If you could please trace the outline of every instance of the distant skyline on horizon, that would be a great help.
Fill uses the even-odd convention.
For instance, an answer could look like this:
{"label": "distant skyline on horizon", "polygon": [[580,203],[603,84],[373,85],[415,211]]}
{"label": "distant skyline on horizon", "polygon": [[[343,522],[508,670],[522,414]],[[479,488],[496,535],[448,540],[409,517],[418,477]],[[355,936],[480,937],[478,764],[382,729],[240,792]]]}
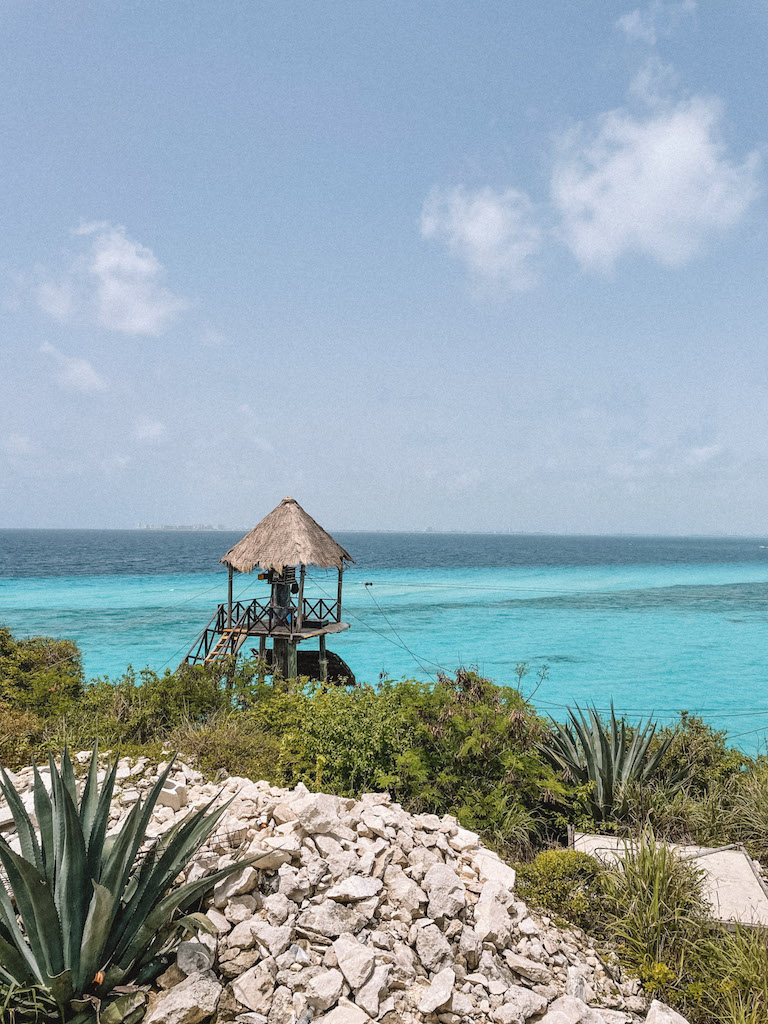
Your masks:
{"label": "distant skyline on horizon", "polygon": [[5,225],[0,248],[0,528],[134,528],[136,523],[255,523],[290,493],[321,523],[363,522],[369,531],[598,536],[758,537],[768,509],[768,296],[765,285],[768,232],[766,192],[768,4],[748,0],[735,7],[693,0],[520,4],[491,0],[364,5],[351,0],[265,4],[174,5],[141,0],[8,1],[0,14]]}
{"label": "distant skyline on horizon", "polygon": [[[633,532],[589,533],[577,531],[555,531],[480,530],[466,529],[440,530],[432,528],[402,530],[349,527],[327,527],[329,534],[391,535],[470,536],[537,537],[612,538],[718,540],[768,540],[768,530],[765,534],[687,533],[670,533],[666,534]],[[246,533],[254,527],[197,526],[169,525],[162,526],[106,527],[25,527],[21,526],[0,527],[0,532],[100,532],[211,533]]]}

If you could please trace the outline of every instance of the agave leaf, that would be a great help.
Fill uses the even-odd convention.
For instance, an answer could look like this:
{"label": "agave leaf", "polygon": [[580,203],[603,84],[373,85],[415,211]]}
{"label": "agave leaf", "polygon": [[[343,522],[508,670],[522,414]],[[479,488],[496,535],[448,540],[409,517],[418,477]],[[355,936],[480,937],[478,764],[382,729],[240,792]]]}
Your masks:
{"label": "agave leaf", "polygon": [[100,875],[99,867],[102,857],[109,820],[112,799],[118,766],[118,759],[116,758],[107,777],[104,781],[95,812],[88,840],[88,873],[91,878],[98,879]]}
{"label": "agave leaf", "polygon": [[43,860],[46,879],[51,890],[54,884],[55,852],[53,833],[53,813],[52,802],[43,782],[36,765],[33,766],[34,778],[33,789],[35,814],[40,832],[41,855]]}
{"label": "agave leaf", "polygon": [[47,987],[51,995],[60,1005],[71,999],[72,991],[71,971],[65,970],[58,975],[49,979]]}
{"label": "agave leaf", "polygon": [[82,933],[78,970],[73,979],[75,991],[81,991],[89,985],[99,969],[103,968],[104,952],[107,938],[114,914],[115,897],[108,889],[97,882],[93,882],[93,893]]}
{"label": "agave leaf", "polygon": [[[154,808],[175,760],[175,754],[169,760],[166,768],[157,781],[148,795],[143,805],[135,805],[131,812],[138,806],[137,819],[135,826],[136,831],[133,838],[131,861],[123,862],[122,874],[118,882],[119,891],[123,890],[127,884],[134,860],[144,840]],[[111,864],[115,864],[119,861],[110,861]]]}
{"label": "agave leaf", "polygon": [[4,884],[0,884],[0,933],[6,941],[12,942],[24,961],[28,976],[17,979],[20,984],[27,985],[30,981],[37,982],[41,980],[30,948],[23,935],[8,893]]}
{"label": "agave leaf", "polygon": [[37,980],[34,974],[30,971],[28,963],[15,944],[4,935],[0,933],[0,975],[7,984],[14,984],[21,985],[32,984]]}
{"label": "agave leaf", "polygon": [[168,846],[156,860],[139,885],[130,901],[119,910],[115,923],[115,955],[118,959],[136,931],[162,895],[174,881],[184,866],[211,832],[230,803],[226,804],[211,814],[206,813],[212,801],[201,809],[189,815],[175,832]]}
{"label": "agave leaf", "polygon": [[[653,777],[669,747],[671,739],[667,737],[652,753],[650,748],[656,733],[656,726],[651,719],[637,724],[630,736],[625,718],[617,719],[614,708],[611,703],[610,721],[606,724],[601,720],[594,706],[589,706],[587,715],[578,705],[569,711],[568,721],[564,724],[553,723],[553,734],[548,744],[539,744],[539,750],[552,766],[580,784],[591,782],[593,786],[589,799],[590,811],[596,819],[622,816],[626,810],[627,786],[634,781],[644,782]],[[677,786],[683,779],[683,773],[672,782]]]}
{"label": "agave leaf", "polygon": [[44,984],[64,970],[63,960],[61,927],[52,895],[45,879],[34,866],[13,851],[4,839],[0,836],[0,860],[7,874],[25,930],[34,959],[34,968],[39,981]]}
{"label": "agave leaf", "polygon": [[[120,995],[117,999],[110,1001],[107,1005],[100,1008],[98,1017],[100,1024],[124,1024],[134,1019],[141,1019],[147,999],[145,992],[138,991]],[[133,1016],[138,1012],[138,1017]]]}
{"label": "agave leaf", "polygon": [[152,940],[152,936],[166,923],[177,908],[202,895],[222,879],[249,865],[259,857],[250,857],[241,861],[237,861],[195,881],[186,883],[174,889],[163,898],[144,919],[128,942],[123,943],[119,955],[118,965],[126,971],[133,962],[143,963],[142,954]]}
{"label": "agave leaf", "polygon": [[0,767],[0,791],[5,799],[13,816],[22,854],[25,858],[36,865],[39,871],[43,869],[42,857],[36,833],[28,813],[18,793],[12,784],[4,768]]}
{"label": "agave leaf", "polygon": [[[59,827],[56,832],[60,837],[60,845],[55,890],[54,894],[63,938],[64,966],[71,970],[74,977],[78,977],[79,969],[80,945],[89,901],[90,887],[87,869],[87,858],[81,824],[71,789],[65,778],[57,774],[54,778],[54,799]],[[71,774],[71,763],[65,751],[65,756]]]}
{"label": "agave leaf", "polygon": [[80,802],[79,814],[86,847],[90,842],[90,837],[95,818],[98,805],[98,740],[94,746],[91,756],[87,778]]}
{"label": "agave leaf", "polygon": [[74,805],[77,805],[76,779],[68,749],[66,746],[62,758],[62,763],[60,775],[64,785]]}

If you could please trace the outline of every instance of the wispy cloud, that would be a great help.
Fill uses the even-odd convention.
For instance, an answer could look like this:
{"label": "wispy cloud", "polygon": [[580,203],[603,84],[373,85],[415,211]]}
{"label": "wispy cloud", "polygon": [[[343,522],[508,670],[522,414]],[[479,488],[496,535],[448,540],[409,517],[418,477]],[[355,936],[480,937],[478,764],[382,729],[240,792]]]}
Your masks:
{"label": "wispy cloud", "polygon": [[139,417],[134,424],[134,438],[139,441],[148,442],[156,441],[162,438],[166,432],[166,428],[165,424],[150,417]]}
{"label": "wispy cloud", "polygon": [[61,323],[83,318],[107,330],[126,334],[158,336],[166,331],[188,303],[165,285],[165,269],[150,248],[130,238],[124,227],[111,225],[107,221],[82,224],[75,233],[76,238],[82,240],[82,247],[62,273],[47,276],[39,286],[37,295],[40,308]]}
{"label": "wispy cloud", "polygon": [[602,114],[591,124],[582,125],[561,138],[551,181],[552,202],[560,222],[560,237],[584,266],[610,268],[619,257],[632,253],[646,255],[670,267],[688,262],[711,235],[736,225],[758,193],[759,154],[753,151],[740,161],[731,156],[722,137],[723,105],[717,97],[695,96],[670,102],[653,94],[653,78],[646,76],[641,83],[635,82],[634,94],[644,94],[646,109],[636,113],[625,107]]}
{"label": "wispy cloud", "polygon": [[631,41],[644,43],[650,46],[655,46],[660,36],[668,36],[682,20],[693,15],[696,10],[696,0],[678,0],[678,2],[664,2],[664,0],[653,0],[647,7],[637,8],[624,14],[617,20],[616,25]]}
{"label": "wispy cloud", "polygon": [[744,155],[734,154],[727,143],[723,102],[716,96],[682,94],[675,70],[652,55],[633,78],[623,106],[599,114],[555,138],[547,201],[536,205],[520,189],[434,189],[422,207],[421,236],[443,241],[451,254],[463,261],[474,278],[500,282],[519,291],[536,284],[536,266],[545,245],[564,244],[584,268],[610,270],[620,258],[638,254],[670,267],[684,265],[702,251],[707,243],[740,222],[760,191],[761,155],[756,149]]}
{"label": "wispy cloud", "polygon": [[541,246],[541,233],[531,200],[523,193],[511,188],[499,193],[488,187],[475,191],[460,187],[448,190],[434,190],[424,204],[421,219],[422,237],[444,241],[450,253],[461,259],[476,278],[499,282],[517,290],[529,289],[535,282],[534,259]]}
{"label": "wispy cloud", "polygon": [[34,455],[38,452],[38,448],[28,435],[13,433],[4,438],[0,446],[5,454],[14,457],[22,457]]}
{"label": "wispy cloud", "polygon": [[212,328],[207,328],[201,333],[200,342],[204,347],[219,348],[227,345],[228,341],[227,337],[221,332]]}
{"label": "wispy cloud", "polygon": [[67,356],[49,343],[41,345],[41,352],[51,357],[58,370],[55,380],[63,389],[78,391],[84,393],[93,393],[106,390],[108,386],[106,379],[96,371],[88,360],[76,357]]}

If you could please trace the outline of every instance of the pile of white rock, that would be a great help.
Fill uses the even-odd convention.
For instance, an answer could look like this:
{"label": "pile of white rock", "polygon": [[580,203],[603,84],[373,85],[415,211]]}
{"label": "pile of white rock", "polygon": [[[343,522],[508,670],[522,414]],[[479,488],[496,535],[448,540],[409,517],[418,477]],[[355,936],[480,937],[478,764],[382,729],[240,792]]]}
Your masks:
{"label": "pile of white rock", "polygon": [[[168,779],[153,817],[151,833],[158,836],[213,798],[232,801],[217,828],[185,874],[193,879],[242,857],[257,859],[215,887],[206,912],[213,929],[181,944],[176,959],[150,992],[145,1024],[222,1024],[232,1021],[243,1024],[483,1024],[686,1024],[684,1018],[656,1000],[648,1007],[638,983],[604,962],[582,931],[556,927],[548,917],[535,913],[515,896],[515,872],[452,817],[407,813],[385,793],[365,794],[359,801],[310,792],[301,784],[291,791],[237,777],[214,784],[182,763]],[[156,781],[160,769],[121,760],[111,827],[116,829],[137,799]],[[27,801],[32,772],[16,776]]]}

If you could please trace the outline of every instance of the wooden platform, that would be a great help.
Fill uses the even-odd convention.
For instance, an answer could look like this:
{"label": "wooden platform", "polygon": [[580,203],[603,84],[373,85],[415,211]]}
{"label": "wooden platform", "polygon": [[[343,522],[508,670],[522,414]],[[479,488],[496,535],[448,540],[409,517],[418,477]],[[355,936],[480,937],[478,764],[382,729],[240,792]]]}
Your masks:
{"label": "wooden platform", "polygon": [[[319,600],[304,602],[303,607],[315,613],[311,616],[305,614],[301,629],[294,628],[298,617],[296,608],[272,610],[267,602],[256,600],[247,603],[235,602],[231,608],[226,604],[220,604],[209,622],[199,635],[184,659],[185,664],[209,664],[237,654],[249,638],[263,640],[267,638],[299,644],[307,640],[339,633],[350,628],[349,623],[335,620],[334,613],[338,614],[338,605]],[[327,617],[317,619],[318,611]]]}

